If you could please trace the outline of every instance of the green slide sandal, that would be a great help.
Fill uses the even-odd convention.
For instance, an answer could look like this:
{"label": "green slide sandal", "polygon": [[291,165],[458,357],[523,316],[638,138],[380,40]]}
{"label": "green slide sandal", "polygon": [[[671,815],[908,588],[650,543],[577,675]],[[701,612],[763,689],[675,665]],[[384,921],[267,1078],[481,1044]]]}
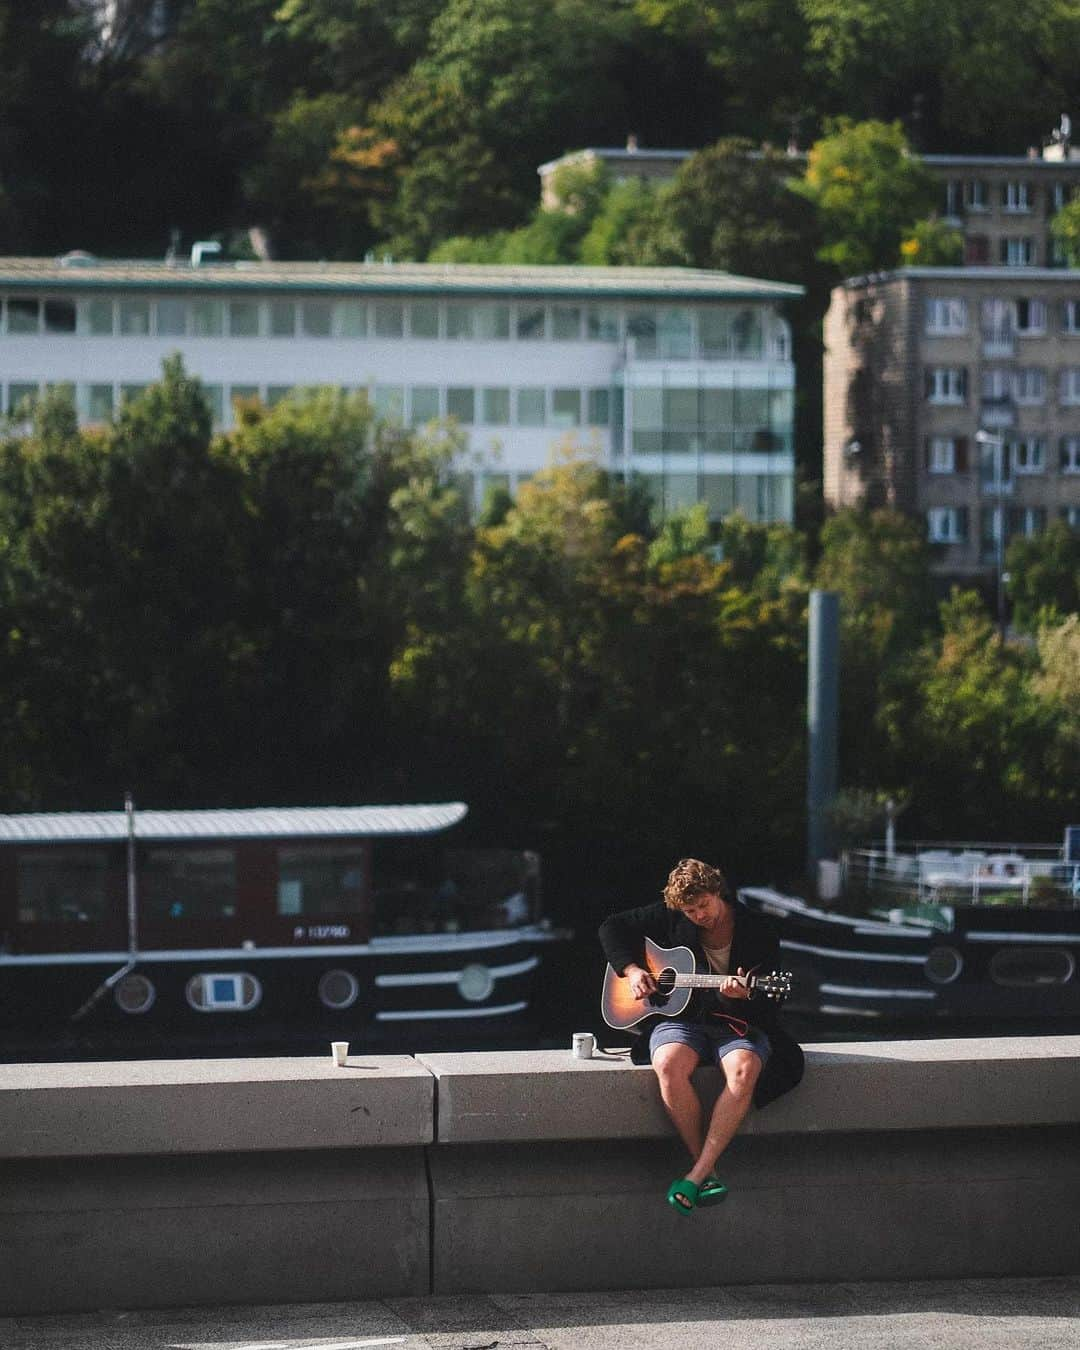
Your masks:
{"label": "green slide sandal", "polygon": [[698,1206],[704,1208],[722,1203],[728,1196],[728,1187],[712,1174],[701,1183],[697,1202]]}
{"label": "green slide sandal", "polygon": [[699,1187],[690,1180],[683,1178],[673,1182],[667,1191],[667,1201],[674,1209],[683,1214],[690,1214],[697,1204],[699,1195]]}

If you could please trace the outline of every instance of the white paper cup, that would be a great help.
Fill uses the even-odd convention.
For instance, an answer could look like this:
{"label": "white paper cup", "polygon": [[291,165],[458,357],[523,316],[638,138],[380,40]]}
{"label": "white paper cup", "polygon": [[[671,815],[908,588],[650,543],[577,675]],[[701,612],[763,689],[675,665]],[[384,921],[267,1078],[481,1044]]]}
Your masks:
{"label": "white paper cup", "polygon": [[334,1063],[338,1067],[343,1067],[346,1063],[349,1047],[349,1042],[336,1041],[331,1043],[332,1054]]}
{"label": "white paper cup", "polygon": [[592,1057],[595,1046],[595,1038],[591,1032],[573,1033],[572,1044],[572,1053],[575,1058],[587,1059]]}

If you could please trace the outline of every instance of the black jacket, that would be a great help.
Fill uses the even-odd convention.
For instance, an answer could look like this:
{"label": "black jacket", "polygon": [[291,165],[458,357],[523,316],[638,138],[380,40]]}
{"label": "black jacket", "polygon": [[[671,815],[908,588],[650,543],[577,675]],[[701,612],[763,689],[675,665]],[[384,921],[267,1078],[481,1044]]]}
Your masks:
{"label": "black jacket", "polygon": [[[700,942],[700,930],[682,912],[659,902],[610,915],[600,927],[599,937],[609,963],[620,976],[628,964],[644,965],[644,937],[648,937],[663,947],[686,946],[693,951],[700,971],[709,970]],[[747,1000],[729,1001],[732,1012],[768,1034],[772,1053],[757,1083],[754,1096],[755,1106],[763,1106],[797,1085],[803,1076],[804,1060],[800,1046],[781,1028],[777,1002],[757,994]],[[773,923],[736,902],[730,969],[764,973],[778,969],[779,941]],[[648,1063],[648,1036],[637,1036],[630,1052],[634,1063]],[[686,1017],[699,1016],[700,1004],[690,1003]]]}

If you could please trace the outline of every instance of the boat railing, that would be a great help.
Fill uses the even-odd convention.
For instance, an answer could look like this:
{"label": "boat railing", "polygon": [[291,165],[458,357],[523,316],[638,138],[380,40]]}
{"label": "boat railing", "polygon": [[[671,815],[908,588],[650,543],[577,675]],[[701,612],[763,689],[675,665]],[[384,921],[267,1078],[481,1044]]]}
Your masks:
{"label": "boat railing", "polygon": [[901,850],[873,849],[850,849],[843,854],[841,877],[845,895],[865,899],[874,905],[955,904],[1080,908],[1080,862],[1065,862],[1060,848],[1024,845],[1015,847],[966,845],[958,848],[940,845]]}

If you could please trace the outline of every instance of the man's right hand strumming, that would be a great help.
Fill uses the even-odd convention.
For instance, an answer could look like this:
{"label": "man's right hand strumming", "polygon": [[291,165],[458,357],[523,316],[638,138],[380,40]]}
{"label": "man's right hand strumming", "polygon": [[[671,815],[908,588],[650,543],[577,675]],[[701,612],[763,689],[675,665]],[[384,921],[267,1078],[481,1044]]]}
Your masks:
{"label": "man's right hand strumming", "polygon": [[636,1000],[642,1000],[656,992],[656,983],[649,971],[638,965],[632,963],[624,968],[624,977],[628,980],[631,992]]}

